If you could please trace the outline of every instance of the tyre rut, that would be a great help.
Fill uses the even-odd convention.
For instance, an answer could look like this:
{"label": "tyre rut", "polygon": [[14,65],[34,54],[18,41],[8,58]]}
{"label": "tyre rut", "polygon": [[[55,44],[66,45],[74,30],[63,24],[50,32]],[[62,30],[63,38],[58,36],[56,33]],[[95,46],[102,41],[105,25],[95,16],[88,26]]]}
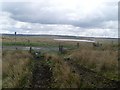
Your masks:
{"label": "tyre rut", "polygon": [[103,76],[98,75],[97,73],[80,65],[73,63],[70,59],[69,61],[65,61],[71,66],[71,68],[74,72],[79,74],[81,78],[81,81],[85,83],[84,84],[94,87],[99,88],[118,88],[119,84],[119,82],[114,80],[111,80]]}
{"label": "tyre rut", "polygon": [[51,80],[52,74],[52,70],[51,72],[50,67],[41,61],[36,61],[34,64],[33,75],[32,84],[32,88],[48,88],[52,87],[50,86],[52,79]]}

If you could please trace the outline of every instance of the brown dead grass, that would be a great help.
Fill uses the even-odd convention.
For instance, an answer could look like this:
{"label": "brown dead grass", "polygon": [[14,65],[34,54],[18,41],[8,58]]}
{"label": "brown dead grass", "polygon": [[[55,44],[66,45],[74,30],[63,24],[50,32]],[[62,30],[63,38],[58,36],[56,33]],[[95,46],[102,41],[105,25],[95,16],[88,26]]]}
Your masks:
{"label": "brown dead grass", "polygon": [[[17,36],[16,38],[16,42],[27,43],[29,43],[28,41],[29,39],[30,43],[48,43],[48,44],[57,45],[62,44],[64,46],[69,45],[70,46],[77,47],[77,42],[71,41],[72,42],[60,41],[55,41],[54,38],[48,37],[50,38],[46,37],[36,37],[38,36],[34,37],[28,36],[29,37],[25,36],[21,37]],[[15,42],[15,37],[13,36],[6,36],[2,37],[2,42],[9,42],[7,43],[13,42],[11,43]],[[80,47],[88,46],[86,47],[88,47],[92,45],[91,43],[79,42],[80,43]]]}
{"label": "brown dead grass", "polygon": [[[16,37],[16,42],[26,42],[27,44],[28,40],[33,43],[36,42],[49,42],[47,43],[51,42],[53,42],[55,41],[51,38],[46,38],[32,37],[28,36],[30,37],[25,36],[27,37],[24,36],[22,37]],[[15,42],[15,37],[13,36],[9,37],[11,36],[4,36],[6,37],[2,37],[3,42]]]}
{"label": "brown dead grass", "polygon": [[0,49],[0,89],[2,89],[2,51]]}
{"label": "brown dead grass", "polygon": [[31,74],[29,66],[31,65],[29,65],[31,61],[30,62],[30,58],[32,58],[32,57],[28,52],[24,51],[5,51],[7,52],[3,52],[3,57],[2,64],[3,68],[2,66],[3,70],[3,88],[13,88],[18,87],[16,88],[21,87],[27,87],[27,84],[28,86],[30,82],[28,78],[30,78]]}
{"label": "brown dead grass", "polygon": [[[88,48],[84,48],[86,49],[75,50],[70,53],[69,52],[69,57],[71,57],[73,61],[74,62],[84,66],[85,67],[95,71],[99,73],[102,73],[106,75],[107,74],[112,73],[115,78],[116,79],[118,74],[118,52],[113,50],[103,50],[105,51],[101,50],[96,50]],[[114,77],[112,77],[110,76],[110,79],[113,79]],[[109,75],[107,75],[108,76],[109,78]]]}
{"label": "brown dead grass", "polygon": [[69,65],[65,62],[63,61],[65,60],[61,59],[63,58],[55,54],[48,54],[46,55],[46,59],[47,61],[49,57],[51,57],[50,61],[52,62],[51,68],[52,66],[53,74],[54,82],[52,86],[55,88],[78,88],[80,84],[80,76],[77,74],[72,72],[72,71]]}

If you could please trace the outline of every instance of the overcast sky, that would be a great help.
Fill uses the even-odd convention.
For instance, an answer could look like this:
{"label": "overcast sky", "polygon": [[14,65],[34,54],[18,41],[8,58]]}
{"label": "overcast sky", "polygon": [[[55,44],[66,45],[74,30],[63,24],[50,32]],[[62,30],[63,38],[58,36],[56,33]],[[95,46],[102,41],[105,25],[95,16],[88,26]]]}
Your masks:
{"label": "overcast sky", "polygon": [[112,37],[118,37],[118,1],[120,0],[10,0],[13,2],[11,2],[8,0],[4,0],[0,2],[2,6],[1,9],[2,9],[0,12],[0,26],[2,27],[1,30],[2,33],[12,33],[16,32],[20,34],[44,34],[61,35],[65,35],[84,36],[96,36],[105,37],[103,36]]}

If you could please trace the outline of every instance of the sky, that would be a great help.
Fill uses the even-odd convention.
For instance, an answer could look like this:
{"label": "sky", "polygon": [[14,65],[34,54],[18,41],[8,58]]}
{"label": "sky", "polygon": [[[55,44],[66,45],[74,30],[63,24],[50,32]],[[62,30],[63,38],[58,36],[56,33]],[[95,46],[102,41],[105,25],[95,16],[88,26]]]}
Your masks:
{"label": "sky", "polygon": [[17,34],[42,34],[59,35],[63,35],[82,36],[87,36],[92,37],[90,36],[99,37],[118,37],[118,4],[119,0],[0,0],[1,7],[0,14],[0,22],[1,32],[3,33],[7,33],[12,34],[17,31]]}

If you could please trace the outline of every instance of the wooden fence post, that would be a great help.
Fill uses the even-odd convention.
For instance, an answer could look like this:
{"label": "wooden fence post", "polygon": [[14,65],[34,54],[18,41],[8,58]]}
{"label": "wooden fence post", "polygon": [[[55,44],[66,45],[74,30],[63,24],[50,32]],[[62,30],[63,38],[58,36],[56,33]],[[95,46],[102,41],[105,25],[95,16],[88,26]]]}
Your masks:
{"label": "wooden fence post", "polygon": [[60,51],[60,43],[59,45],[59,53]]}
{"label": "wooden fence post", "polygon": [[61,45],[61,53],[63,53],[63,45]]}
{"label": "wooden fence post", "polygon": [[32,50],[32,47],[30,45],[30,49],[29,51],[31,54]]}
{"label": "wooden fence post", "polygon": [[15,31],[15,48],[17,51],[16,39],[16,37],[17,33]]}
{"label": "wooden fence post", "polygon": [[79,48],[79,43],[77,43],[77,48]]}
{"label": "wooden fence post", "polygon": [[60,45],[59,43],[59,52],[62,53],[63,53],[63,45]]}

